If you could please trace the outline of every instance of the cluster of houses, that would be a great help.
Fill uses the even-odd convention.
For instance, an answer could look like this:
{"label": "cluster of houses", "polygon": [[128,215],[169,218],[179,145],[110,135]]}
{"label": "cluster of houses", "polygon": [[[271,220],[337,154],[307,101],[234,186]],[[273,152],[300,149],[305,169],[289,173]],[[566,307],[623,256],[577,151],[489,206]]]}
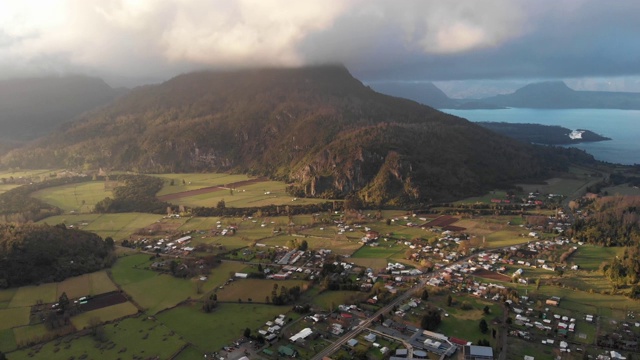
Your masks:
{"label": "cluster of houses", "polygon": [[160,239],[156,241],[148,239],[144,239],[140,240],[140,243],[146,251],[154,251],[159,253],[174,254],[181,254],[193,252],[194,248],[193,247],[187,246],[190,242],[192,240],[192,236],[188,236],[184,236],[172,241],[164,238]]}

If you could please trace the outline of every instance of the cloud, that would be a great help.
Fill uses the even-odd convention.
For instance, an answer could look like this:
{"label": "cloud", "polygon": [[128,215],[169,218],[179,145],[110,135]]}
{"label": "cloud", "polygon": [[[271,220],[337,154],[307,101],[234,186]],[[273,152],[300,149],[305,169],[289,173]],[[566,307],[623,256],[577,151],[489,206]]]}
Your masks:
{"label": "cloud", "polygon": [[534,2],[523,0],[458,0],[436,1],[408,0],[389,1],[381,0],[5,0],[0,3],[0,78],[24,73],[63,72],[81,72],[130,76],[168,78],[178,73],[203,68],[232,68],[254,66],[288,66],[341,61],[356,74],[373,79],[386,78],[462,79],[469,78],[617,75],[640,72],[640,45],[637,35],[640,30],[635,14],[640,13],[640,2],[632,0],[605,2],[594,0],[575,0]]}

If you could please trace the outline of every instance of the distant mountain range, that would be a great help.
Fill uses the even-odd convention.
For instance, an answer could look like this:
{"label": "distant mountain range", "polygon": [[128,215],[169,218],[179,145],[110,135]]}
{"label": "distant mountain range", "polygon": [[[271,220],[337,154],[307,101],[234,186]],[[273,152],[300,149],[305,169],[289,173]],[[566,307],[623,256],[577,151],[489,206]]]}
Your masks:
{"label": "distant mountain range", "polygon": [[572,161],[593,161],[591,157],[577,150],[536,147],[494,133],[468,121],[411,101],[376,93],[354,78],[342,66],[320,66],[292,69],[267,69],[221,72],[200,72],[181,75],[161,84],[137,88],[106,106],[80,116],[78,120],[65,124],[49,135],[10,153],[1,160],[5,167],[51,168],[56,166],[118,169],[143,172],[234,171],[267,176],[289,182],[291,192],[300,196],[337,197],[356,194],[371,204],[399,205],[461,198],[525,179],[544,176],[554,169],[563,169]]}
{"label": "distant mountain range", "polygon": [[5,149],[17,146],[24,142],[47,134],[61,124],[69,121],[84,112],[108,103],[118,96],[127,91],[123,89],[113,89],[101,79],[78,75],[72,76],[4,80],[0,82],[0,152]]}
{"label": "distant mountain range", "polygon": [[376,90],[390,95],[408,98],[439,109],[497,109],[510,107],[519,108],[564,109],[590,108],[607,109],[631,109],[636,110],[640,109],[640,93],[592,91],[577,91],[570,88],[562,81],[551,81],[526,85],[510,94],[500,95],[479,99],[451,99],[432,83],[383,83],[370,85]]}

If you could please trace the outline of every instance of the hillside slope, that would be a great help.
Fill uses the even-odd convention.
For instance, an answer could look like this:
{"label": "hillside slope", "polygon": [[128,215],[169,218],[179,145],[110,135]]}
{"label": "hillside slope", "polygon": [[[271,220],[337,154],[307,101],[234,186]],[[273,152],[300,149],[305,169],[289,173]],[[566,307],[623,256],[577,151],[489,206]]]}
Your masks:
{"label": "hillside slope", "polygon": [[149,172],[206,171],[236,171],[269,176],[291,182],[293,191],[299,195],[327,197],[358,193],[369,202],[380,204],[398,204],[450,199],[474,194],[521,179],[542,176],[553,168],[566,166],[568,157],[585,155],[568,150],[552,150],[533,147],[493,133],[467,121],[411,101],[379,94],[364,86],[339,65],[293,69],[268,69],[225,72],[203,72],[181,75],[162,84],[138,88],[107,107],[86,115],[49,136],[2,158],[4,166],[108,168]]}
{"label": "hillside slope", "polygon": [[0,151],[3,147],[11,147],[47,134],[61,124],[72,120],[81,113],[110,102],[124,91],[113,89],[100,79],[77,75],[72,76],[19,79],[12,79],[0,81],[0,126],[2,130],[0,134]]}

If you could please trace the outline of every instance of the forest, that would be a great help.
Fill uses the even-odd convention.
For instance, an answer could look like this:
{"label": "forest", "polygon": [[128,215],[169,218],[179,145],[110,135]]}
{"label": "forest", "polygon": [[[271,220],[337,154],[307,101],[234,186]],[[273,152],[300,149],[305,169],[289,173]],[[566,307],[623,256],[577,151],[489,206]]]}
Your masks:
{"label": "forest", "polygon": [[15,287],[19,286],[61,281],[66,278],[96,271],[111,266],[116,259],[113,240],[108,237],[105,241],[96,234],[76,229],[67,228],[62,224],[53,226],[33,224],[0,224],[0,288]]}

